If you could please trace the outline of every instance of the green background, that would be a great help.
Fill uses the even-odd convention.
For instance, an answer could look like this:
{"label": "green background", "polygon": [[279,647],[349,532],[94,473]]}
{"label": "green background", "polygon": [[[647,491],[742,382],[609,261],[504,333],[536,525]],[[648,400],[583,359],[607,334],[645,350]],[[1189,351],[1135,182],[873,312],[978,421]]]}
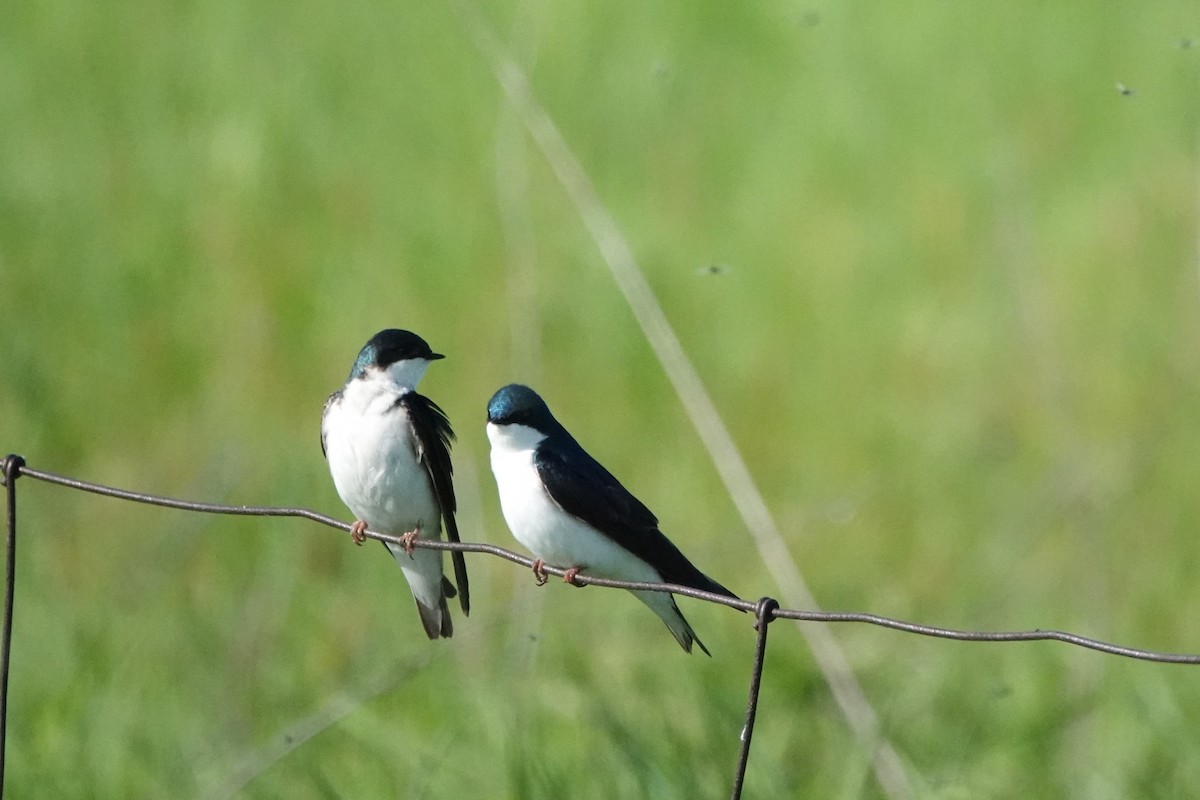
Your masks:
{"label": "green background", "polygon": [[[488,466],[483,407],[494,388],[515,379],[536,385],[577,438],[659,514],[665,530],[700,567],[747,598],[778,592],[689,420],[554,172],[514,114],[468,30],[476,17],[508,47],[614,216],[733,434],[821,605],[973,629],[1060,628],[1136,646],[1200,652],[1196,468],[1200,444],[1200,283],[1197,254],[1200,14],[1194,2],[548,3],[235,1],[86,3],[54,0],[8,6],[0,32],[0,447],[33,466],[129,488],[219,502],[308,506],[347,519],[318,450],[319,410],[364,341],[380,327],[410,327],[447,355],[421,384],[454,421],[463,537],[509,545]],[[475,611],[450,641],[426,641],[401,576],[382,550],[304,521],[206,517],[107,500],[27,480],[23,482],[6,786],[18,797],[726,797],[743,713],[753,637],[748,617],[692,600],[679,602],[715,657],[685,656],[652,614],[623,592],[535,585],[526,571],[485,556],[470,557]],[[1179,797],[1200,795],[1200,675],[1195,668],[1134,662],[1056,644],[962,644],[857,626],[834,629],[919,797]],[[796,628],[782,622],[773,635],[746,797],[884,797]]]}

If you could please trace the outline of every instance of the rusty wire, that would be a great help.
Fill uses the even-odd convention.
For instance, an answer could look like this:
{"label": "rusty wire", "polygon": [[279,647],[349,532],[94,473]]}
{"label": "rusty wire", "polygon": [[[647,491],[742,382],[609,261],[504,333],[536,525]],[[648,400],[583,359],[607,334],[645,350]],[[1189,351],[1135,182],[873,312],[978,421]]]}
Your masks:
{"label": "rusty wire", "polygon": [[[1119,645],[1063,631],[1038,629],[1019,631],[973,631],[930,626],[869,613],[812,611],[780,608],[778,601],[767,595],[757,601],[745,601],[681,585],[613,580],[578,574],[573,581],[577,585],[592,585],[630,590],[667,592],[754,613],[757,638],[748,694],[746,720],[740,735],[740,748],[733,781],[732,799],[740,799],[755,724],[769,625],[775,619],[830,623],[857,622],[930,637],[976,642],[1057,641],[1113,655],[1161,663],[1200,664],[1200,654],[1163,652]],[[6,596],[0,656],[0,798],[3,794],[6,710],[13,602],[16,534],[16,478],[24,476],[48,483],[123,500],[194,512],[231,515],[302,518],[349,533],[351,525],[307,508],[221,504],[189,501],[110,487],[28,467],[21,456],[11,454],[0,461],[7,498]],[[533,559],[507,549],[483,543],[417,539],[415,547],[493,555],[526,567],[533,566]],[[404,546],[399,537],[367,530],[366,537]],[[566,570],[547,565],[544,572],[562,577]]]}

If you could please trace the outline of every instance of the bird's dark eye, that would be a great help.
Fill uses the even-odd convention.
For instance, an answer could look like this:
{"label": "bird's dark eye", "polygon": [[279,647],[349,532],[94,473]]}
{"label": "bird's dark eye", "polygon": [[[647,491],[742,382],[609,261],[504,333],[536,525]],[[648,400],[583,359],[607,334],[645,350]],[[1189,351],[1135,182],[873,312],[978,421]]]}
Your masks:
{"label": "bird's dark eye", "polygon": [[415,358],[420,355],[414,348],[408,347],[390,347],[381,349],[377,357],[377,364],[382,368],[386,368],[403,360]]}

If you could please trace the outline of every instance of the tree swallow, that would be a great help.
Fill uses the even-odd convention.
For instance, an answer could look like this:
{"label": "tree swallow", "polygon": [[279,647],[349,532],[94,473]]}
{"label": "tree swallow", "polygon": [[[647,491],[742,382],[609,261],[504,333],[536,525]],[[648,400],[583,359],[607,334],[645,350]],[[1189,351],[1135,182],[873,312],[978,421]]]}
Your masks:
{"label": "tree swallow", "polygon": [[404,538],[404,547],[385,542],[410,584],[425,631],[430,639],[452,636],[452,624],[446,599],[458,595],[464,615],[469,613],[468,577],[462,552],[451,553],[458,590],[444,577],[442,550],[413,549],[413,541],[422,535],[440,539],[443,523],[449,541],[460,541],[455,519],[456,506],[449,449],[454,435],[443,409],[414,389],[432,361],[443,358],[415,333],[388,328],[375,335],[361,349],[344,386],[326,400],[322,417],[321,442],[337,492],[356,517],[351,536],[360,545],[366,528]]}
{"label": "tree swallow", "polygon": [[[554,417],[541,397],[527,386],[512,384],[499,389],[489,401],[487,431],[491,446],[491,465],[497,482],[503,514],[515,538],[538,558],[532,566],[540,584],[546,583],[544,568],[547,563],[567,570],[564,580],[570,583],[579,572],[608,579],[678,584],[735,598],[730,590],[701,573],[660,530],[656,516],[593,459]],[[710,653],[678,609],[672,595],[660,592],[635,591],[631,592],[660,616],[683,649],[690,653],[694,641],[706,655]]]}

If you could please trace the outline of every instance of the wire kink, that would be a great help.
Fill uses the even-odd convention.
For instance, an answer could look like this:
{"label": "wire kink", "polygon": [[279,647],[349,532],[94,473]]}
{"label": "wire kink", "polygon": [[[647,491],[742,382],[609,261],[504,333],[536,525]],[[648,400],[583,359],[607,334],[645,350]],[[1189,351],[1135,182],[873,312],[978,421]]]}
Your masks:
{"label": "wire kink", "polygon": [[[821,612],[780,608],[777,600],[768,596],[753,602],[673,584],[618,581],[578,574],[575,584],[641,591],[667,592],[754,613],[757,633],[755,657],[750,681],[746,720],[741,736],[732,794],[734,800],[740,798],[749,755],[762,676],[769,623],[776,618],[806,622],[867,624],[930,637],[973,642],[1057,641],[1112,655],[1161,663],[1200,664],[1200,654],[1162,652],[1124,646],[1058,630],[994,631],[972,631],[930,626],[868,613],[846,612]],[[351,525],[307,508],[218,504],[190,501],[121,489],[27,467],[22,456],[10,455],[0,461],[7,498],[7,548],[6,595],[0,669],[0,800],[3,796],[5,730],[15,563],[16,515],[16,479],[20,476],[117,499],[192,512],[229,515],[302,518],[349,533]],[[416,539],[415,547],[492,555],[532,569],[533,559],[501,547],[483,543]],[[367,530],[366,537],[404,546],[399,537]],[[544,572],[561,577],[567,571],[547,565]]]}
{"label": "wire kink", "polygon": [[755,654],[749,687],[746,717],[741,736],[741,744],[731,794],[732,800],[737,800],[741,797],[756,717],[758,700],[760,693],[762,673],[764,665],[769,625],[773,620],[779,607],[778,601],[770,597],[763,597],[757,603],[755,609],[756,613],[755,628],[757,633]]}

